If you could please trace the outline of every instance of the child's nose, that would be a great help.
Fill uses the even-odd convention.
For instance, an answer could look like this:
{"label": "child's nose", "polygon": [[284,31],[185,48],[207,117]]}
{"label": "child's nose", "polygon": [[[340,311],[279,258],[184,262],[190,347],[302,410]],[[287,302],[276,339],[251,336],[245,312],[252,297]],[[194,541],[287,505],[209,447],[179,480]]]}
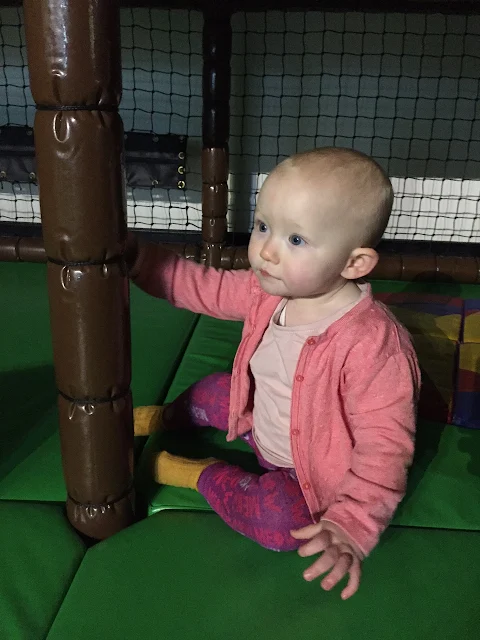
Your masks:
{"label": "child's nose", "polygon": [[261,249],[260,253],[260,257],[264,260],[272,263],[277,264],[279,260],[278,256],[278,252],[275,246],[275,242],[270,238],[264,242]]}

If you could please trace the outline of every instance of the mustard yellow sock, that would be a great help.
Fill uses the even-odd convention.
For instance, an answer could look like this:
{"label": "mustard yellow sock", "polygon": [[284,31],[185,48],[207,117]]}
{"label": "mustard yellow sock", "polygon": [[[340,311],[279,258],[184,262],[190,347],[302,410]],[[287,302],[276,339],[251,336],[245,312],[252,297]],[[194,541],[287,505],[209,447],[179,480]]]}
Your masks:
{"label": "mustard yellow sock", "polygon": [[135,436],[147,436],[162,429],[163,425],[163,420],[162,420],[164,408],[163,406],[142,406],[134,409],[134,432]]}
{"label": "mustard yellow sock", "polygon": [[173,455],[165,451],[162,451],[154,457],[154,478],[157,483],[172,486],[192,489],[196,490],[199,478],[204,469],[213,464],[219,462],[219,460],[212,458],[197,460],[190,459]]}

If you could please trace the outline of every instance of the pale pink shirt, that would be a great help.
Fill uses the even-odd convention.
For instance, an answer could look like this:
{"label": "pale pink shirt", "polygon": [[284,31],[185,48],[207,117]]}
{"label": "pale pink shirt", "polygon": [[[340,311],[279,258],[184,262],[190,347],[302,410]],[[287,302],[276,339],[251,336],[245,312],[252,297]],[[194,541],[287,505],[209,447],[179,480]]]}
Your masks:
{"label": "pale pink shirt", "polygon": [[287,300],[283,299],[276,308],[259,346],[250,361],[250,366],[255,382],[253,413],[253,437],[260,453],[266,461],[278,467],[287,468],[294,468],[290,436],[290,417],[293,382],[301,351],[308,338],[321,335],[335,322],[357,305],[367,294],[366,285],[360,285],[362,292],[358,300],[345,306],[334,313],[316,322],[305,325],[285,326],[285,315]]}

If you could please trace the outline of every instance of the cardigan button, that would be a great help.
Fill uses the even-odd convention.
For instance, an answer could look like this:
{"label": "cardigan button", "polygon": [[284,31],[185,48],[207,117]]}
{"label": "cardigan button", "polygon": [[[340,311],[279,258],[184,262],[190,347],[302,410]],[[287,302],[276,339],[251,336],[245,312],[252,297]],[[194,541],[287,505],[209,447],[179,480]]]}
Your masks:
{"label": "cardigan button", "polygon": [[305,490],[309,490],[311,487],[310,483],[306,482],[303,485],[303,489]]}
{"label": "cardigan button", "polygon": [[293,429],[292,431],[292,435],[294,436],[298,436],[299,434],[299,429]]}
{"label": "cardigan button", "polygon": [[316,341],[314,338],[309,338],[307,342],[308,345],[311,346],[315,345]]}
{"label": "cardigan button", "polygon": [[303,382],[304,380],[304,376],[302,375],[297,375],[296,377],[296,381],[299,382]]}

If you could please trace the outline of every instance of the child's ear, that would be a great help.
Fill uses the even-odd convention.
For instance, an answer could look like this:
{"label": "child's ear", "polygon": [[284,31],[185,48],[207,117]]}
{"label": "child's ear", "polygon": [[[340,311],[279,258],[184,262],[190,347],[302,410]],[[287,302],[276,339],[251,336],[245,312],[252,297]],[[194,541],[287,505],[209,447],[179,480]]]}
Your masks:
{"label": "child's ear", "polygon": [[342,277],[349,280],[353,280],[366,277],[375,267],[378,263],[379,257],[378,253],[374,249],[368,248],[358,248],[353,250],[349,257],[346,265],[341,274]]}

